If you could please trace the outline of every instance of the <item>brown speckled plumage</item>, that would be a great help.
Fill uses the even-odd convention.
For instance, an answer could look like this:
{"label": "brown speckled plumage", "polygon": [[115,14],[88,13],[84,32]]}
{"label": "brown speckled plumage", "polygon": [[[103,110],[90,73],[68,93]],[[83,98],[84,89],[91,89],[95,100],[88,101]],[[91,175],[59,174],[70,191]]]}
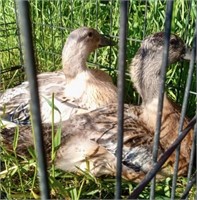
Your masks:
{"label": "brown speckled plumage", "polygon": [[[131,64],[131,76],[135,86],[142,97],[144,103],[140,106],[125,105],[123,149],[123,177],[137,182],[142,179],[152,166],[152,150],[156,117],[157,110],[159,85],[161,81],[160,74],[160,70],[162,61],[163,39],[163,33],[157,33],[148,37],[143,41],[139,50]],[[84,114],[74,116],[62,123],[62,130],[61,145],[57,152],[57,156],[55,162],[56,167],[66,171],[77,171],[76,166],[82,169],[86,169],[87,159],[89,162],[89,168],[92,173],[97,176],[104,175],[115,175],[116,169],[116,156],[117,134],[117,104],[115,103]],[[160,156],[165,149],[167,149],[177,136],[178,126],[179,125],[180,113],[165,96],[162,122],[160,143],[158,151]],[[184,45],[181,39],[174,35],[170,38],[174,41],[170,43],[169,63],[175,62],[184,56]],[[191,132],[184,140],[181,149],[181,158],[179,168],[179,174],[184,175],[186,171],[189,158],[189,154],[191,147]],[[33,146],[33,141],[30,135],[31,134],[30,127],[20,127],[20,137],[19,141],[18,152],[25,153],[26,149],[23,144],[27,139]],[[173,169],[174,155],[172,155],[159,173],[159,177],[167,176],[173,173]],[[3,140],[5,145],[11,148],[11,143],[13,139],[13,129],[3,129],[2,134]],[[44,125],[44,133],[46,145],[46,149],[50,149],[51,145],[51,141],[50,137],[51,133],[49,124]],[[143,49],[147,50],[145,55]],[[187,124],[187,120],[185,120],[185,125]]]}
{"label": "brown speckled plumage", "polygon": [[[164,37],[162,32],[152,35],[147,37],[145,41],[142,44],[136,55],[132,61],[130,68],[131,77],[135,87],[141,96],[143,102],[141,107],[143,111],[140,117],[144,123],[148,125],[149,129],[154,131],[155,130],[157,111],[159,90],[161,82],[160,78],[163,51]],[[180,118],[180,111],[175,104],[170,101],[166,95],[164,95],[164,103],[163,110],[161,131],[160,136],[160,144],[165,151],[172,143],[176,138],[178,134],[178,130]],[[185,47],[183,42],[177,35],[171,34],[169,50],[169,63],[174,63],[178,60],[182,59],[185,55]],[[180,174],[185,174],[189,160],[191,147],[191,135],[193,131],[191,131],[189,135],[182,141],[181,149],[179,171]],[[169,160],[172,164],[174,161],[174,153]],[[184,122],[184,128],[188,124],[188,120],[186,118]]]}

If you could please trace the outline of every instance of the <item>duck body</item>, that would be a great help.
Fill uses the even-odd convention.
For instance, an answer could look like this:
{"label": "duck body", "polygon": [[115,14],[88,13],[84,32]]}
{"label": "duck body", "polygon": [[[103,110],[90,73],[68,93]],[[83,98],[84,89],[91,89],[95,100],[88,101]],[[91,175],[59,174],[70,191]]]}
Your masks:
{"label": "duck body", "polygon": [[[22,125],[30,124],[30,101],[29,84],[27,80],[21,84],[13,88],[8,89],[1,95],[0,100],[0,114],[5,120],[13,122],[19,124],[24,124]],[[65,77],[62,71],[56,72],[48,72],[40,74],[37,77],[38,82],[39,86],[40,100],[42,116],[42,120],[51,120],[52,107],[48,101],[52,102],[52,94],[54,93],[55,98],[54,99],[55,105],[61,110],[63,114],[68,112],[71,107],[65,103],[63,98],[64,96],[63,92],[65,87]],[[59,122],[61,117],[59,112],[56,110],[54,110],[56,116],[55,118],[55,122]],[[67,116],[62,116],[63,119],[67,119]],[[5,114],[4,112],[5,109]]]}
{"label": "duck body", "polygon": [[[87,170],[87,167],[95,176],[108,175],[115,175],[116,171],[116,161],[117,139],[117,104],[112,104],[106,107],[97,109],[88,113],[74,116],[62,123],[61,128],[62,132],[61,139],[61,144],[56,154],[55,165],[56,167],[65,171],[77,172],[77,167],[83,170]],[[132,106],[125,105],[124,137],[123,154],[123,178],[139,182],[152,167],[152,150],[153,138],[149,131],[146,127],[145,124],[139,123],[137,116],[138,110]],[[27,155],[29,146],[31,148],[34,144],[30,126],[20,127],[20,133],[18,142],[18,146],[16,150],[18,154]],[[1,134],[3,143],[8,149],[12,151],[12,145],[15,129],[2,129]],[[51,124],[43,124],[45,147],[49,161],[50,163],[51,141]],[[136,114],[130,114],[132,109]],[[161,154],[162,149],[158,150]],[[87,162],[88,160],[88,168],[87,166]]]}
{"label": "duck body", "polygon": [[[101,70],[95,69],[88,69],[86,65],[86,60],[91,52],[98,48],[114,44],[110,40],[101,35],[94,29],[85,27],[74,30],[69,36],[62,51],[62,61],[63,71],[42,73],[37,76],[38,80],[42,122],[47,123],[51,122],[52,116],[52,107],[50,102],[52,101],[52,94],[54,94],[54,117],[54,123],[69,119],[69,117],[75,114],[86,112],[107,104],[117,101],[117,89],[113,83],[111,78],[108,74]],[[28,82],[25,82],[14,88],[6,90],[0,97],[0,114],[2,118],[19,124],[30,124],[30,98]]]}
{"label": "duck body", "polygon": [[[160,77],[161,69],[163,52],[164,36],[164,32],[159,32],[154,34],[147,37],[143,42],[140,49],[139,49],[130,66],[130,70],[131,78],[133,82],[135,87],[142,98],[141,112],[140,119],[148,126],[149,130],[155,131],[156,127],[157,113],[159,97],[159,90],[161,82],[161,75]],[[164,94],[163,109],[160,133],[160,143],[163,149],[167,150],[168,148],[174,141],[178,136],[179,125],[180,121],[180,109],[168,98],[166,94]],[[169,56],[168,60],[169,64],[174,63],[184,58],[186,49],[182,39],[172,33],[170,39],[169,52]],[[179,165],[179,174],[185,174],[187,171],[187,167],[189,162],[192,140],[193,129],[182,142]],[[167,161],[173,165],[175,158],[175,153]],[[183,128],[187,126],[188,122],[188,118],[185,118]]]}
{"label": "duck body", "polygon": [[70,99],[73,99],[78,106],[86,109],[90,111],[100,107],[106,105],[110,104],[112,102],[116,102],[117,100],[117,89],[115,85],[113,85],[113,83],[111,79],[107,74],[101,73],[101,71],[94,69],[87,69],[87,70],[76,75],[75,79],[74,79],[68,82],[67,83],[64,92],[64,96],[65,96]]}
{"label": "duck body", "polygon": [[[130,71],[132,79],[137,90],[141,96],[143,102],[141,106],[124,105],[124,128],[123,145],[122,176],[126,179],[132,180],[136,182],[140,181],[152,167],[152,151],[156,122],[159,88],[161,81],[160,73],[162,61],[164,37],[164,33],[156,33],[146,38],[142,43],[140,48],[132,62]],[[77,171],[78,168],[84,170],[88,168],[90,172],[97,176],[104,175],[116,175],[116,169],[117,132],[117,103],[113,103],[89,112],[70,117],[69,120],[62,122],[61,127],[62,132],[61,139],[61,143],[57,152],[55,162],[56,167],[66,171]],[[178,136],[178,129],[180,117],[180,113],[165,95],[164,102],[159,148],[158,151],[159,157],[167,150],[172,143]],[[179,175],[185,175],[190,154],[191,148],[191,140],[192,130],[189,135],[182,141],[180,156]],[[33,145],[33,137],[31,133],[31,127],[20,127],[20,132],[17,150],[19,154],[26,154],[28,147]],[[182,41],[179,37],[172,35],[170,45],[169,63],[177,62],[184,54],[184,45]],[[2,142],[8,149],[12,150],[12,143],[15,130],[13,129],[5,129],[1,130]],[[173,165],[175,158],[173,154],[164,165],[158,175],[162,178],[173,174]],[[47,154],[48,156],[51,148],[51,126],[45,123],[43,130],[44,130],[45,144]],[[185,119],[184,127],[187,125],[187,120]]]}

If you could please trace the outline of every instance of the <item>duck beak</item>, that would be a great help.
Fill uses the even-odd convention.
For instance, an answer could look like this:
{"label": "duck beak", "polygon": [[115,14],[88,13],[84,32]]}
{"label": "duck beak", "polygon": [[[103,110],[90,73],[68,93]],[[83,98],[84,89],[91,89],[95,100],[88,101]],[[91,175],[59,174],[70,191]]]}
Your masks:
{"label": "duck beak", "polygon": [[117,44],[115,42],[110,39],[112,38],[108,38],[103,35],[101,35],[99,44],[99,48],[107,46],[113,46]]}
{"label": "duck beak", "polygon": [[[191,60],[192,58],[192,49],[190,48],[186,48],[185,54],[183,58],[183,59],[187,60]],[[197,54],[195,57],[195,62],[197,59]]]}

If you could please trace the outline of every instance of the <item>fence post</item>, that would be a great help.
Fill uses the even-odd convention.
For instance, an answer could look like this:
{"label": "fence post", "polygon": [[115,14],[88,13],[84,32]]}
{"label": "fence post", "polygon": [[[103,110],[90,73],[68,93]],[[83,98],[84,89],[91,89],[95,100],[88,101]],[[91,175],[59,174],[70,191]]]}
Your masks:
{"label": "fence post", "polygon": [[44,148],[44,142],[42,132],[42,125],[41,120],[40,107],[38,89],[38,85],[36,75],[36,65],[34,53],[32,33],[32,29],[31,25],[29,5],[29,1],[20,0],[16,0],[16,4],[18,21],[19,25],[22,50],[24,58],[24,63],[25,69],[29,83],[30,92],[31,98],[31,107],[33,124],[34,128],[35,142],[36,151],[37,155],[38,169],[40,181],[41,197],[43,200],[46,199],[50,199],[47,172],[47,167]]}
{"label": "fence post", "polygon": [[116,180],[115,199],[120,199],[121,195],[121,185],[122,165],[122,156],[123,138],[123,134],[124,114],[124,86],[125,74],[126,54],[126,40],[127,36],[128,20],[128,8],[129,2],[124,0],[120,0],[120,25],[119,42],[119,46],[118,67],[118,124],[117,139],[118,137],[117,144],[117,165]]}

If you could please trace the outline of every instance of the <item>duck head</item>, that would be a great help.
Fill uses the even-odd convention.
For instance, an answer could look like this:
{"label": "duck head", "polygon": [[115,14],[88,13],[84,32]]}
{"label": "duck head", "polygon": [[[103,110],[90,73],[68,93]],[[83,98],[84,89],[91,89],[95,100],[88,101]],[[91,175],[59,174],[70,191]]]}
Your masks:
{"label": "duck head", "polygon": [[99,33],[98,32],[98,31],[92,28],[85,27],[81,27],[71,32],[67,39],[62,52],[62,58],[63,70],[66,76],[66,78],[69,77],[74,77],[79,73],[85,70],[86,68],[86,61],[91,52],[92,52],[98,48],[115,45],[115,43],[108,38],[107,38]]}
{"label": "duck head", "polygon": [[[164,32],[159,32],[145,38],[135,56],[132,61],[130,69],[131,78],[133,82],[135,87],[143,99],[143,103],[147,103],[151,101],[155,98],[158,98],[159,91],[159,87],[161,83],[161,70],[163,54],[164,46]],[[181,38],[176,35],[171,34],[169,44],[169,49],[168,64],[174,63],[184,58],[185,54],[185,47],[184,43]]]}

